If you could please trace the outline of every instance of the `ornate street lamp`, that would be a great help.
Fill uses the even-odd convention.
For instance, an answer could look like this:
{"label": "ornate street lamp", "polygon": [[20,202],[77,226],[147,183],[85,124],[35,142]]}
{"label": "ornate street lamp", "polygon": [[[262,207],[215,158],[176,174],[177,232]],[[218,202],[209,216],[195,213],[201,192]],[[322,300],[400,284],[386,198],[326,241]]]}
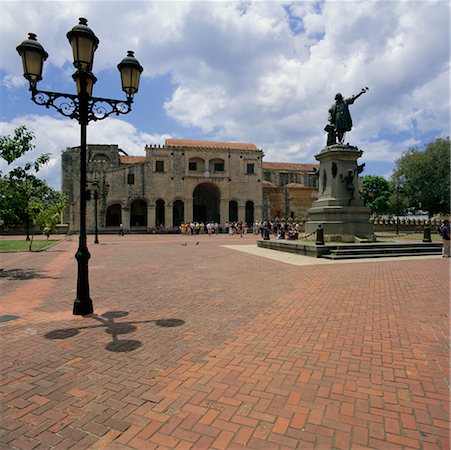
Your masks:
{"label": "ornate street lamp", "polygon": [[94,56],[99,40],[88,26],[85,18],[79,18],[79,24],[66,34],[73,51],[74,66],[77,70],[73,76],[77,89],[77,95],[37,90],[37,84],[42,78],[43,63],[49,55],[37,41],[35,34],[29,32],[29,37],[16,48],[22,58],[24,77],[29,81],[32,101],[39,105],[55,108],[59,113],[69,118],[78,120],[81,129],[80,142],[80,225],[79,246],[75,257],[78,263],[77,286],[77,296],[74,302],[73,315],[87,315],[93,313],[93,306],[89,291],[88,263],[90,256],[87,246],[86,231],[86,198],[87,182],[86,178],[87,126],[90,121],[102,120],[113,114],[126,114],[130,112],[134,94],[138,92],[140,76],[143,69],[130,50],[118,67],[121,74],[122,87],[127,97],[126,101],[92,97],[92,92],[96,79],[92,72]]}
{"label": "ornate street lamp", "polygon": [[99,189],[100,189],[98,177],[98,161],[90,161],[90,166],[92,166],[94,178],[93,180],[87,182],[90,191],[93,191],[94,203],[94,233],[95,235],[94,244],[99,244],[98,235],[98,209]]}
{"label": "ornate street lamp", "polygon": [[98,207],[99,193],[99,189],[100,189],[98,180],[94,179],[93,181],[89,181],[88,180],[87,185],[89,188],[89,192],[93,192],[94,204],[94,234],[95,238],[94,240],[94,244],[99,244],[98,235]]}

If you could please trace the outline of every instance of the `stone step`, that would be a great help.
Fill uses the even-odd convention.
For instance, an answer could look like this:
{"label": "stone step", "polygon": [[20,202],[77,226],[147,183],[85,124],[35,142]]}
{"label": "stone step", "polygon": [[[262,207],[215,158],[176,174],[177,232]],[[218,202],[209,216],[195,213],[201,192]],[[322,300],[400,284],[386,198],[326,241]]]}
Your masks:
{"label": "stone step", "polygon": [[356,244],[352,243],[348,244],[336,244],[332,243],[330,244],[333,248],[339,250],[352,248],[353,249],[371,249],[369,248],[379,249],[404,248],[423,248],[427,247],[436,248],[441,248],[442,244],[437,242],[435,243],[425,243],[421,242],[403,243],[387,243],[371,242],[373,243]]}
{"label": "stone step", "polygon": [[382,253],[388,254],[397,253],[424,253],[428,252],[437,253],[437,254],[441,253],[441,246],[414,246],[410,247],[402,246],[398,246],[396,247],[391,247],[387,248],[381,247],[359,248],[345,248],[331,249],[329,253],[340,255],[366,254],[368,255]]}
{"label": "stone step", "polygon": [[362,259],[366,258],[401,257],[426,256],[440,255],[442,252],[434,250],[433,251],[419,252],[407,252],[385,253],[365,253],[343,254],[339,254],[332,252],[329,254],[322,255],[321,257],[325,259],[339,260],[348,259]]}
{"label": "stone step", "polygon": [[388,243],[382,242],[375,242],[363,244],[345,243],[328,243],[324,245],[317,245],[306,242],[297,241],[271,240],[273,241],[257,240],[257,246],[274,250],[293,253],[317,258],[340,259],[365,258],[375,258],[405,256],[440,255],[442,251],[443,244],[439,242],[426,243],[418,242],[403,243],[397,242]]}

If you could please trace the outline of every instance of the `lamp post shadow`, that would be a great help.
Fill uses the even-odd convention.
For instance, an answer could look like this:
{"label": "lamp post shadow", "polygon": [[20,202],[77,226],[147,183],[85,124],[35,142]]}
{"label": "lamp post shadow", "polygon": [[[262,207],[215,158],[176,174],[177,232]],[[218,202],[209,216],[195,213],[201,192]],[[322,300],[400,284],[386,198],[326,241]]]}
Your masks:
{"label": "lamp post shadow", "polygon": [[85,317],[101,323],[99,324],[63,329],[59,329],[46,333],[44,337],[51,340],[59,340],[71,338],[79,334],[81,330],[86,329],[101,328],[105,328],[105,332],[111,335],[112,341],[105,345],[105,349],[114,352],[129,352],[137,349],[142,346],[142,342],[138,340],[124,339],[120,339],[120,335],[128,334],[137,331],[137,324],[141,324],[154,323],[158,326],[164,328],[169,328],[178,327],[184,325],[185,321],[178,319],[165,319],[119,322],[113,320],[125,317],[130,314],[125,311],[109,311],[100,316],[96,314],[91,314]]}

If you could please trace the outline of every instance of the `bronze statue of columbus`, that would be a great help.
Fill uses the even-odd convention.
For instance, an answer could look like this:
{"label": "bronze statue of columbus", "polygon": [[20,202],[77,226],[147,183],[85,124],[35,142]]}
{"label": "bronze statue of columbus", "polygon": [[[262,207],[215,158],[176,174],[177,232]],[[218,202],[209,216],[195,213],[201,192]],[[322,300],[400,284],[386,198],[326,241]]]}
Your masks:
{"label": "bronze statue of columbus", "polygon": [[349,110],[349,105],[353,104],[356,99],[369,90],[366,86],[357,94],[349,98],[344,99],[341,93],[336,94],[334,103],[329,110],[329,124],[324,128],[328,133],[327,145],[333,145],[338,141],[341,145],[343,142],[345,133],[352,130],[352,119]]}

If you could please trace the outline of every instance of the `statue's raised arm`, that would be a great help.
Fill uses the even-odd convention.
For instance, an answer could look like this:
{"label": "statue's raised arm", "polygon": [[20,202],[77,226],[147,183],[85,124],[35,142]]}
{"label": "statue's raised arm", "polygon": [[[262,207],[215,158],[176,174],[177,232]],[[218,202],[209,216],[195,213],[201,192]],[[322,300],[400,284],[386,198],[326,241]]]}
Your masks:
{"label": "statue's raised arm", "polygon": [[337,139],[340,144],[343,143],[345,133],[352,130],[352,119],[350,114],[348,105],[353,104],[356,99],[369,90],[369,88],[365,87],[357,94],[349,98],[344,99],[341,93],[336,94],[334,103],[329,110],[329,123],[325,129],[328,133],[327,145],[331,145],[335,144]]}
{"label": "statue's raised arm", "polygon": [[367,87],[365,87],[361,89],[361,90],[358,94],[354,95],[349,99],[347,99],[348,104],[353,104],[355,100],[361,96],[361,95],[365,93],[370,89]]}

